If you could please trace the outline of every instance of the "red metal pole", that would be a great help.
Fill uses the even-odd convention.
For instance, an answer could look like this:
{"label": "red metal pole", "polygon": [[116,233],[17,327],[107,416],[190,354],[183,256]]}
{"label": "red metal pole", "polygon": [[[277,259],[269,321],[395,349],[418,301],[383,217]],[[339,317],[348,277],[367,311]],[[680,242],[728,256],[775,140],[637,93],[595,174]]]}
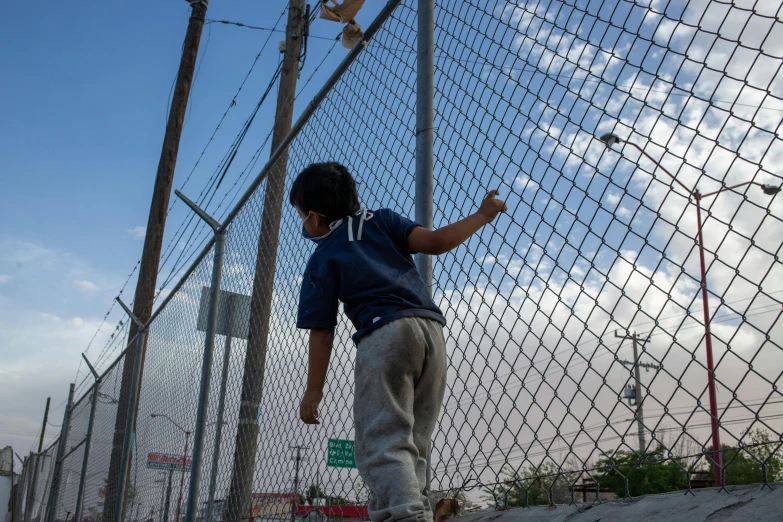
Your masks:
{"label": "red metal pole", "polygon": [[181,480],[176,518],[176,522],[180,522],[181,508],[183,498],[184,482],[184,478],[186,470],[187,460],[187,455],[189,439],[190,432],[186,432],[185,443],[185,447],[183,455],[183,464]]}
{"label": "red metal pole", "polygon": [[696,204],[697,224],[698,228],[697,232],[701,271],[701,285],[703,304],[707,368],[708,372],[708,387],[712,435],[715,486],[721,487],[722,455],[720,444],[718,421],[716,389],[715,385],[713,357],[710,326],[710,314],[708,306],[708,298],[704,249],[700,203],[702,197],[698,190],[694,190],[693,194]]}

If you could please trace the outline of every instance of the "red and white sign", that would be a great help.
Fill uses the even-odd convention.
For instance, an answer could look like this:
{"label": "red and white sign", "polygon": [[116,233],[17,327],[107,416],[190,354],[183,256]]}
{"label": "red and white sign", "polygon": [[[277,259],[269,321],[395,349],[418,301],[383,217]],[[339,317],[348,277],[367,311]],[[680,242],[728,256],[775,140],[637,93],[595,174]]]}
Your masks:
{"label": "red and white sign", "polygon": [[183,470],[183,463],[185,471],[189,472],[192,464],[192,459],[188,459],[185,463],[183,456],[155,453],[149,453],[147,460],[147,467],[151,469],[172,470]]}

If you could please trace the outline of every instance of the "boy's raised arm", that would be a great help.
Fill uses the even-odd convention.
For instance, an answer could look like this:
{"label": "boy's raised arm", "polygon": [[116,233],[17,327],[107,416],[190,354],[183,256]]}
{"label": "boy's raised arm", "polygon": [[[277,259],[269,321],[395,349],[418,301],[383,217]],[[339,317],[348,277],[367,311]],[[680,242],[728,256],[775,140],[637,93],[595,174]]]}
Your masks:
{"label": "boy's raised arm", "polygon": [[306,424],[319,424],[319,418],[318,407],[323,397],[323,390],[330,360],[335,332],[335,328],[310,329],[308,377],[307,382],[307,387],[300,406],[300,417]]}
{"label": "boy's raised arm", "polygon": [[439,255],[447,252],[460,245],[485,225],[493,221],[499,213],[505,211],[506,206],[504,201],[496,198],[500,193],[496,189],[489,192],[476,213],[461,220],[434,231],[428,230],[418,226],[408,235],[408,244],[412,251],[430,255]]}

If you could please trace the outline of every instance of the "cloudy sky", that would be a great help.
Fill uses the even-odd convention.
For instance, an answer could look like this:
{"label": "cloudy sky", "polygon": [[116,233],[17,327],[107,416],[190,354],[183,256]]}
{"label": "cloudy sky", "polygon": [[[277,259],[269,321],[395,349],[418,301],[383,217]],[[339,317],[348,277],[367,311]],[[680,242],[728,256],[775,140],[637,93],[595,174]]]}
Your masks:
{"label": "cloudy sky", "polygon": [[[630,346],[614,338],[614,330],[636,331],[650,338],[641,358],[661,371],[643,373],[648,442],[700,451],[709,444],[695,210],[680,186],[630,146],[609,151],[594,138],[606,131],[635,142],[686,186],[706,193],[741,182],[780,185],[783,147],[779,137],[783,117],[779,2],[739,3],[734,8],[715,2],[470,2],[437,6],[436,224],[445,224],[473,211],[486,190],[500,187],[510,212],[457,250],[436,261],[436,296],[450,323],[448,341],[452,360],[442,424],[436,436],[436,487],[462,487],[472,477],[486,484],[502,478],[504,466],[539,465],[542,462],[588,468],[606,450],[637,449],[633,410],[619,397],[632,375],[617,359],[632,359]],[[33,433],[47,392],[58,405],[100,320],[133,267],[141,242],[133,234],[143,224],[178,40],[168,45],[160,80],[152,83],[150,73],[130,76],[151,82],[149,107],[156,103],[160,116],[143,119],[151,132],[109,122],[97,140],[107,140],[145,176],[124,176],[115,160],[100,170],[71,168],[80,175],[97,172],[80,186],[111,185],[116,214],[90,207],[102,198],[67,183],[81,203],[68,205],[68,212],[53,213],[62,202],[54,193],[31,197],[46,220],[24,219],[16,208],[17,229],[2,260],[3,352],[18,384],[2,393],[19,398],[1,412],[20,425],[19,433]],[[763,418],[752,426],[781,434],[781,198],[769,199],[755,185],[705,201],[705,231],[723,443],[745,441],[750,418],[758,410]],[[292,147],[291,171],[326,156],[351,164],[368,208],[387,207],[413,214],[415,15],[408,0],[324,103]],[[299,277],[309,247],[298,236],[298,216],[285,212],[255,490],[287,491],[293,475],[290,444],[308,445],[312,464],[305,471],[307,481],[329,480],[330,490],[355,498],[361,495],[355,472],[326,470],[321,459],[328,438],[352,438],[351,331],[343,324],[324,406],[324,425],[309,429],[296,422],[296,403],[303,388],[304,336],[293,325]],[[152,331],[137,439],[141,451],[179,452],[181,433],[152,422],[147,414],[167,409],[181,425],[193,425],[201,334],[187,326],[195,324],[199,296],[212,264],[207,258],[171,303]],[[183,183],[261,44],[262,37],[215,26],[193,99],[176,184]],[[230,233],[224,288],[247,295],[250,291],[258,225],[259,197],[240,215]],[[108,227],[132,190],[110,184],[105,175],[109,165],[118,180],[138,182],[137,210],[99,240],[73,222],[67,228],[76,246],[53,231],[73,216],[101,217],[97,228]],[[229,380],[229,424],[222,448],[219,488],[225,489],[230,476],[244,343],[235,340]],[[175,280],[206,234],[172,211],[174,227],[164,280]],[[263,144],[270,126],[259,125],[234,176],[210,206],[220,216],[255,165],[255,149]],[[186,187],[198,194],[233,139],[233,131],[217,139]],[[105,366],[120,345],[109,337],[121,317],[115,309],[88,352]],[[135,467],[146,510],[158,500],[157,472]],[[344,52],[331,44],[314,45],[308,66],[325,70]],[[95,161],[95,145],[86,139],[78,159]],[[244,103],[231,122],[238,129],[253,103]],[[220,17],[249,20],[237,5]],[[165,58],[146,40],[151,64]],[[258,25],[271,25],[278,16],[258,13]],[[16,161],[42,162],[41,154],[20,154]],[[371,19],[381,2],[369,2],[362,16]],[[143,138],[150,142],[142,154],[128,148]],[[251,76],[257,83],[251,101],[263,89],[264,76]],[[129,117],[142,118],[134,106],[122,106]],[[33,183],[28,176],[13,176],[12,183]],[[20,103],[8,107],[28,121]],[[127,80],[117,87],[139,96]],[[274,53],[257,67],[274,67]],[[173,8],[171,18],[183,23],[183,13]]]}

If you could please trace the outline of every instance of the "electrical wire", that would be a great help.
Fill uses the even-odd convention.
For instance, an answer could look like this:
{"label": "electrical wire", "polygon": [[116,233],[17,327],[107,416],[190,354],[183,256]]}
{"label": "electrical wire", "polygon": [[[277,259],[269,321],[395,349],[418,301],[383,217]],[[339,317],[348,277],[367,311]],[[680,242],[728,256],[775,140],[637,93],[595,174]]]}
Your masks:
{"label": "electrical wire", "polygon": [[[236,101],[248,80],[271,38],[271,34],[264,43],[261,49],[256,56],[233,98],[224,112],[216,127],[189,174],[180,187],[180,190],[184,190],[189,181],[216,135],[232,107],[237,105]],[[105,313],[101,323],[89,342],[83,354],[87,355],[95,339],[102,329],[106,321],[116,305],[116,300],[112,300],[109,310]],[[166,260],[171,255],[166,253],[171,250],[174,245],[184,233],[180,235],[178,230],[165,248],[162,257],[165,260],[160,265],[158,271],[159,275],[166,265]],[[118,295],[122,295],[130,280],[139,267],[142,259],[139,259],[125,281]],[[80,361],[74,381],[78,381],[81,370],[82,361]],[[167,212],[167,216],[176,204],[178,198],[174,198]],[[287,9],[286,7],[281,13],[274,27],[276,27],[282,19]],[[104,359],[104,351],[99,356],[94,366],[97,368],[100,360]],[[202,53],[194,81],[203,62],[204,55]],[[156,297],[160,295],[160,291],[158,291]],[[122,325],[121,319],[118,325]],[[106,346],[113,346],[113,342],[111,345],[107,344]],[[84,383],[85,379],[80,382]],[[176,84],[176,76],[174,82]],[[116,331],[120,326],[114,330]]]}
{"label": "electrical wire", "polygon": [[[262,152],[273,135],[273,130],[272,128],[247,164],[240,175],[235,181],[230,190],[226,193],[216,209],[221,208],[226,199],[233,190],[234,194],[232,198],[225,207],[225,211],[221,216],[221,221],[230,212],[233,207],[235,202],[244,191],[245,186],[243,182],[247,175],[254,170]],[[336,47],[338,42],[334,41],[332,45],[326,53],[319,64],[313,71],[303,85],[300,87],[298,92],[292,101],[292,104],[296,102],[309,85]]]}
{"label": "electrical wire", "polygon": [[[181,186],[179,190],[183,191],[209,148],[231,109],[237,105],[237,99],[244,87],[263,53],[266,49],[271,39],[271,33],[261,47],[238,89],[222,116],[209,139],[202,150],[189,174]],[[159,267],[158,274],[160,274],[166,266],[175,245],[179,244],[179,240],[184,236],[185,232],[182,227],[187,228],[193,221],[194,217],[191,213],[187,218],[183,220],[177,230],[164,249],[161,257],[162,261]],[[219,171],[218,167],[198,196],[198,200],[201,200],[212,181]],[[276,22],[275,27],[280,23],[287,10],[287,6],[281,12]],[[172,211],[179,198],[174,198],[168,212]],[[221,163],[225,161],[226,157],[225,155]],[[171,271],[176,273],[176,269]]]}
{"label": "electrical wire", "polygon": [[[539,376],[533,376],[530,381],[526,380],[512,386],[504,386],[500,389],[492,392],[495,383],[500,382],[495,378],[488,391],[477,395],[471,395],[457,402],[454,407],[463,406],[469,402],[474,402],[486,399],[497,393],[505,393],[545,379],[555,374],[594,360],[599,357],[607,355],[617,355],[608,349],[620,345],[622,341],[610,344],[599,344],[587,360],[583,359],[574,361],[573,365],[569,362],[565,367],[553,368],[551,372],[546,372]],[[574,352],[574,347],[567,347],[562,350],[554,352],[538,361],[534,361],[528,365],[504,375],[508,376],[530,368],[534,368],[537,363],[554,360],[555,356],[568,352]],[[737,319],[731,314],[714,317],[711,323],[721,323]],[[703,328],[702,324],[696,324],[677,329],[677,333],[694,328]],[[770,313],[777,310],[768,310],[750,314],[745,314],[745,318]],[[674,335],[664,331],[653,332],[649,337],[660,335],[668,335],[674,338]],[[749,310],[762,309],[778,305],[768,305],[755,308]],[[595,355],[599,349],[603,349],[607,352]],[[448,408],[452,402],[450,401],[444,404],[444,409]],[[469,389],[475,390],[483,384],[479,384]],[[596,341],[590,340],[582,344]],[[464,391],[459,394],[464,395]]]}
{"label": "electrical wire", "polygon": [[[234,22],[226,20],[212,20],[210,19],[205,22],[210,24],[217,23],[225,25],[230,25],[249,29],[267,31],[276,32],[285,34],[286,31],[282,30],[275,29],[256,26],[251,25],[238,22]],[[322,40],[331,41],[339,40],[340,36],[333,37],[329,37],[318,35],[314,35],[310,34],[309,37]]]}
{"label": "electrical wire", "polygon": [[[450,474],[460,471],[474,471],[478,465],[485,467],[501,464],[507,464],[512,461],[534,457],[548,455],[552,450],[545,448],[544,444],[550,443],[560,438],[578,434],[582,432],[591,432],[603,428],[611,427],[614,422],[628,422],[628,419],[609,418],[606,423],[600,423],[584,429],[548,438],[532,441],[527,447],[528,452],[518,443],[499,450],[504,456],[493,460],[491,456],[478,460],[472,460],[465,465],[451,464],[441,461],[440,465],[444,466],[441,473]],[[630,427],[622,434],[618,434],[608,437],[599,436],[599,438],[568,446],[568,451],[572,454],[574,449],[592,446],[597,447],[599,443],[622,439],[629,435],[636,435],[628,431]],[[773,420],[783,418],[783,412],[770,415],[726,420],[721,422],[721,426],[740,424],[746,422],[760,420]],[[654,430],[656,434],[682,430],[689,428],[700,428],[711,427],[711,422],[695,424],[686,427],[682,426],[667,428],[661,428]],[[542,446],[543,450],[531,453],[528,450],[536,445]],[[523,451],[523,455],[510,455]],[[456,466],[456,469],[449,469],[449,466]],[[435,471],[439,471],[436,466]]]}
{"label": "electrical wire", "polygon": [[[197,204],[202,208],[209,208],[229,168],[233,161],[255,115],[264,99],[268,96],[271,88],[276,82],[282,70],[282,62],[279,62],[277,73],[273,77],[259,104],[238,136],[231,148],[226,154],[222,163],[216,171],[221,173],[218,178],[218,182],[215,186],[214,183],[207,187],[207,193],[211,192],[207,201],[203,190],[200,196],[200,200]],[[182,249],[169,274],[165,281],[161,286],[161,289],[166,287],[177,275],[182,268],[187,265],[199,249],[199,243],[203,244],[204,240],[194,245],[192,250],[188,251],[187,246]],[[206,229],[206,225],[199,221],[193,229],[185,245],[191,245],[193,237]],[[305,87],[309,84],[315,73],[318,71],[325,60],[333,50],[336,45],[336,41],[334,41],[332,46],[322,61],[307,81]],[[267,144],[268,137],[250,160],[254,166],[261,149]],[[231,191],[230,188],[221,200],[219,205],[211,212],[213,213],[220,208]],[[309,34],[309,25],[315,20],[315,13],[307,18],[306,30]],[[239,178],[244,177],[246,171],[243,171]],[[232,188],[236,187],[237,183],[235,182]],[[191,221],[195,218],[191,215],[190,219]],[[294,101],[299,97],[295,96]],[[232,202],[236,199],[235,195]],[[317,13],[318,9],[314,12]]]}
{"label": "electrical wire", "polygon": [[[671,319],[694,316],[702,312],[702,308],[692,312],[680,313],[661,318],[657,318],[646,322],[632,324],[626,329],[630,330],[636,327],[660,322]],[[612,335],[614,332],[606,332],[600,336],[574,345],[574,348],[598,341],[603,338]],[[544,356],[538,362],[551,359],[556,355],[572,350],[568,347],[562,350],[554,352],[549,356]],[[513,370],[504,374],[496,375],[495,379],[505,377],[524,369],[530,368],[530,365],[517,369]],[[730,305],[754,299],[758,296],[743,298],[721,304],[723,305]],[[783,293],[783,289],[764,293],[768,296]],[[757,310],[777,305],[770,304],[760,307],[754,308],[751,310]],[[481,384],[465,389],[468,390],[476,390]],[[719,316],[716,317],[720,318],[724,318],[729,316],[730,314]],[[613,343],[607,347],[617,346],[620,343]],[[692,326],[683,329],[694,328]],[[663,334],[660,332],[654,335]],[[530,364],[536,364],[536,361]],[[663,328],[659,323],[659,327]],[[678,332],[682,330],[678,328]]]}

